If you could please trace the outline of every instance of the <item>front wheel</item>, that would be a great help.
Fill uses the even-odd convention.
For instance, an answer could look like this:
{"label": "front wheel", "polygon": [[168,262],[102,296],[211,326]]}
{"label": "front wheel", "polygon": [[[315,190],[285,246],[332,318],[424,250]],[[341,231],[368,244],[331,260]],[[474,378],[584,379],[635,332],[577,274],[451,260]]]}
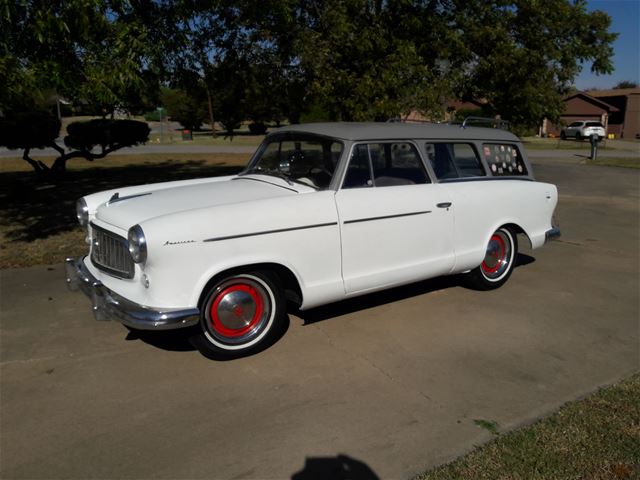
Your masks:
{"label": "front wheel", "polygon": [[277,338],[283,327],[285,318],[285,303],[278,278],[267,272],[251,272],[237,274],[222,278],[213,285],[206,294],[202,309],[199,330],[190,338],[191,342],[203,355],[213,359],[229,359],[245,356],[263,349],[270,345]]}
{"label": "front wheel", "polygon": [[472,288],[478,290],[489,290],[498,288],[504,284],[510,277],[514,268],[518,249],[517,238],[514,232],[508,227],[501,227],[492,235],[487,246],[485,257],[481,265],[466,275],[467,284]]}
{"label": "front wheel", "polygon": [[560,137],[562,140],[566,140],[566,135],[564,131],[561,131],[560,136]]}

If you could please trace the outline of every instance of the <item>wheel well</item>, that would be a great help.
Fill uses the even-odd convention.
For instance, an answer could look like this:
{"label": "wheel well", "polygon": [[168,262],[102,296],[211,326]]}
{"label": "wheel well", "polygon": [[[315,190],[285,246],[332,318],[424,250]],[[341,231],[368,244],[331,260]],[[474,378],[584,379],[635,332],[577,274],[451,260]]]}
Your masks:
{"label": "wheel well", "polygon": [[532,245],[531,240],[526,232],[523,228],[518,225],[513,223],[509,223],[502,226],[502,227],[506,227],[509,228],[517,234],[523,234],[529,243],[529,246],[532,247]]}
{"label": "wheel well", "polygon": [[285,296],[288,300],[294,302],[298,306],[302,304],[302,292],[297,278],[290,269],[282,265],[274,263],[261,263],[234,267],[223,271],[213,277],[207,282],[200,295],[197,306],[201,309],[208,291],[212,286],[223,278],[231,275],[258,271],[267,272],[277,277],[283,288]]}

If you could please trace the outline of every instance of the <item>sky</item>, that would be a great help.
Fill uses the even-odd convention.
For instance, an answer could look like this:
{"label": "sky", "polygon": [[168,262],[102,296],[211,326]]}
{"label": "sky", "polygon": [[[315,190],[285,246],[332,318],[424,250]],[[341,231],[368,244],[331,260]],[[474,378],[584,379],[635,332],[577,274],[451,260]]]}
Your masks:
{"label": "sky", "polygon": [[586,90],[592,88],[609,89],[619,82],[626,80],[640,83],[640,0],[588,0],[587,5],[588,11],[599,10],[604,11],[610,15],[612,19],[610,30],[621,34],[613,44],[614,54],[613,62],[615,71],[610,75],[596,75],[590,72],[590,64],[585,64],[582,71],[575,80],[575,86],[580,90]]}

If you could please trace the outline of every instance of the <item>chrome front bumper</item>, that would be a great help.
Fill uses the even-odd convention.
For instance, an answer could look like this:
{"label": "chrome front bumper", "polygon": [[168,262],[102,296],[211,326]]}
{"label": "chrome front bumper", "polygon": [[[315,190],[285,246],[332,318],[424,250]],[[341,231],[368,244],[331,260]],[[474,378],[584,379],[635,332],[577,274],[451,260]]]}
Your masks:
{"label": "chrome front bumper", "polygon": [[66,281],[69,289],[73,291],[80,290],[91,299],[94,317],[98,320],[115,320],[131,328],[143,330],[163,330],[187,327],[198,323],[200,313],[197,308],[181,309],[171,309],[155,310],[130,301],[110,290],[99,281],[89,272],[84,263],[84,257],[79,258],[66,258],[65,263]]}
{"label": "chrome front bumper", "polygon": [[555,227],[545,232],[545,243],[558,239],[561,235],[561,232],[559,228]]}

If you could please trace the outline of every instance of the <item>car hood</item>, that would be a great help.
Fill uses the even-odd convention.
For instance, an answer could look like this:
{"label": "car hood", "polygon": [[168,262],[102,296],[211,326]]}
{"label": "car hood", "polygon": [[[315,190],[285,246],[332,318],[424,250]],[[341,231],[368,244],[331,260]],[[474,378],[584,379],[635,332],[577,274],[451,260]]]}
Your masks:
{"label": "car hood", "polygon": [[247,202],[271,198],[294,195],[307,188],[297,185],[292,187],[282,180],[275,178],[251,175],[247,176],[234,177],[229,180],[178,186],[161,189],[152,189],[140,191],[134,194],[116,197],[101,205],[96,211],[96,219],[127,231],[131,226],[156,217],[186,211],[235,203]]}

